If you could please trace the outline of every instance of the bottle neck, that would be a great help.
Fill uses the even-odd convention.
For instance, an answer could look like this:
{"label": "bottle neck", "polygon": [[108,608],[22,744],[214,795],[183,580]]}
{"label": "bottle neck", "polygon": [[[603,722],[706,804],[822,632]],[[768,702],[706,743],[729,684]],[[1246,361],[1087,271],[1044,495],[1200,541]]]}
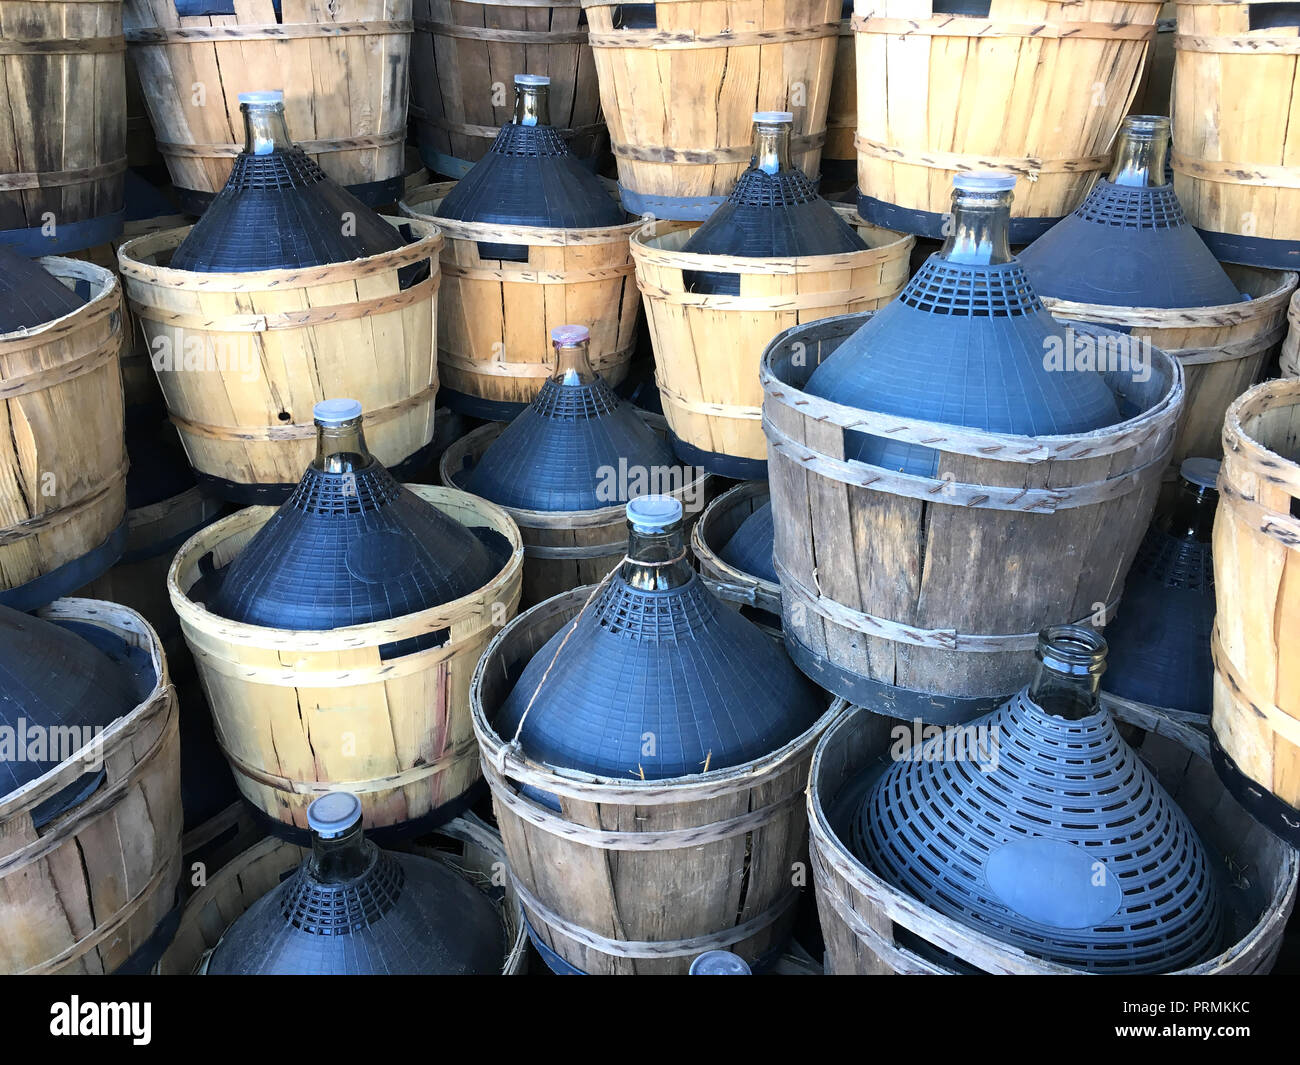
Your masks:
{"label": "bottle neck", "polygon": [[751,168],[768,174],[775,175],[792,169],[790,141],[791,143],[792,125],[785,123],[756,123],[754,129],[753,152],[751,160]]}
{"label": "bottle neck", "polygon": [[515,89],[515,107],[512,121],[514,125],[533,126],[550,125],[549,102],[549,87],[540,85],[517,85]]}
{"label": "bottle neck", "polygon": [[293,148],[293,143],[288,133],[283,104],[251,104],[245,103],[240,105],[243,113],[245,129],[245,152],[254,155],[266,155]]}
{"label": "bottle neck", "polygon": [[554,380],[563,385],[587,385],[595,380],[596,375],[591,366],[589,355],[589,341],[584,341],[574,344],[555,344],[556,368],[552,376]]}
{"label": "bottle neck", "polygon": [[1035,677],[1029,689],[1029,698],[1050,715],[1067,720],[1076,721],[1095,715],[1100,708],[1098,691],[1101,677],[1105,669],[1106,645],[1103,638],[1091,630],[1076,626],[1054,626],[1040,633],[1037,650],[1039,663]]}
{"label": "bottle neck", "polygon": [[1012,191],[980,192],[959,189],[954,193],[950,233],[938,255],[941,259],[967,265],[992,265],[1012,261],[1009,240],[1010,212],[1013,195]]}
{"label": "bottle neck", "polygon": [[1218,500],[1218,493],[1214,487],[1202,487],[1180,477],[1176,494],[1166,511],[1157,518],[1157,527],[1169,535],[1179,540],[1201,544],[1211,544],[1214,521]]}
{"label": "bottle neck", "polygon": [[317,448],[313,468],[332,473],[354,472],[364,469],[374,461],[366,446],[361,418],[357,418],[337,425],[328,426],[317,424]]}
{"label": "bottle neck", "polygon": [[1113,184],[1132,187],[1157,187],[1166,185],[1166,166],[1170,143],[1170,124],[1168,118],[1129,118],[1121,130],[1116,148],[1114,161],[1108,180]]}
{"label": "bottle neck", "polygon": [[661,531],[649,532],[629,525],[629,560],[622,564],[620,574],[631,587],[646,591],[662,591],[684,586],[693,577],[693,571],[686,556],[683,526],[678,522]]}
{"label": "bottle neck", "polygon": [[365,873],[373,859],[374,846],[365,839],[360,821],[339,836],[327,840],[313,833],[311,855],[308,861],[308,870],[313,879],[325,884],[337,884],[353,880]]}

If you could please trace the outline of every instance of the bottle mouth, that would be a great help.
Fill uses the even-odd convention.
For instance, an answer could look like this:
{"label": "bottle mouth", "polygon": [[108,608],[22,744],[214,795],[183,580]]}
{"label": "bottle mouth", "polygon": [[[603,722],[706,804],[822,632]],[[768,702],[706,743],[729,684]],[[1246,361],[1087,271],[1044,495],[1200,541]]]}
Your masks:
{"label": "bottle mouth", "polygon": [[316,403],[313,409],[314,423],[323,428],[337,428],[360,419],[363,413],[362,404],[355,399],[330,399]]}
{"label": "bottle mouth", "polygon": [[1131,115],[1124,119],[1121,126],[1121,136],[1126,135],[1135,139],[1144,140],[1154,140],[1163,135],[1168,136],[1171,130],[1171,121],[1167,116],[1149,115]]}
{"label": "bottle mouth", "polygon": [[1074,676],[1098,676],[1104,672],[1107,644],[1104,638],[1093,629],[1078,625],[1054,625],[1040,631],[1036,653],[1043,665],[1063,674]]}
{"label": "bottle mouth", "polygon": [[681,522],[684,511],[681,501],[671,496],[657,495],[648,495],[635,498],[626,504],[626,519],[633,530],[638,533],[650,535],[661,534],[669,531]]}
{"label": "bottle mouth", "polygon": [[952,180],[955,193],[971,193],[979,195],[1000,195],[1014,190],[1017,180],[1015,175],[1007,172],[990,170],[957,173]]}
{"label": "bottle mouth", "polygon": [[253,108],[273,107],[284,103],[284,92],[280,90],[264,90],[239,93],[238,100],[242,109]]}
{"label": "bottle mouth", "polygon": [[587,327],[579,325],[564,325],[552,329],[550,335],[552,344],[558,347],[572,347],[590,340],[590,332]]}
{"label": "bottle mouth", "polygon": [[347,792],[332,792],[317,799],[309,805],[307,813],[308,825],[312,832],[322,839],[335,839],[345,834],[360,822],[362,814],[361,804],[357,796]]}
{"label": "bottle mouth", "polygon": [[514,85],[524,87],[544,87],[549,86],[551,79],[547,76],[527,74],[518,74],[514,76]]}
{"label": "bottle mouth", "polygon": [[753,123],[758,126],[769,127],[792,126],[794,119],[794,113],[785,111],[766,111],[762,112],[755,112],[752,116]]}

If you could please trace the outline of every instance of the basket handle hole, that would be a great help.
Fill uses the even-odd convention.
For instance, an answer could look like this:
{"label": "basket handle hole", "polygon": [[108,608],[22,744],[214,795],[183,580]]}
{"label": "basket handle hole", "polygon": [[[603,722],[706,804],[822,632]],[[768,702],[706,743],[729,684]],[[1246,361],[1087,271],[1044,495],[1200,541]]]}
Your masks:
{"label": "basket handle hole", "polygon": [[1248,5],[1249,30],[1254,31],[1273,28],[1291,28],[1300,27],[1300,3],[1268,3]]}
{"label": "basket handle hole", "polygon": [[654,3],[647,4],[639,3],[637,4],[621,4],[613,7],[611,15],[613,29],[658,29],[656,8]]}

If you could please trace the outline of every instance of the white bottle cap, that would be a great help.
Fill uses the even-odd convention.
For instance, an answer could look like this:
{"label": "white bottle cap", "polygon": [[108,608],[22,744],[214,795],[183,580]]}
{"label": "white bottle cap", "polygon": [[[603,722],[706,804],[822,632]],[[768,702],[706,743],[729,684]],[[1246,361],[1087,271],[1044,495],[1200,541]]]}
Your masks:
{"label": "white bottle cap", "polygon": [[750,966],[739,956],[732,952],[723,950],[713,950],[704,953],[695,958],[689,969],[689,975],[753,975]]}
{"label": "white bottle cap", "polygon": [[313,409],[315,423],[323,427],[334,427],[362,416],[362,403],[353,399],[330,399],[316,403]]}
{"label": "white bottle cap", "polygon": [[262,91],[251,91],[238,94],[239,104],[260,105],[267,105],[282,104],[284,100],[284,94],[282,90],[266,90]]}
{"label": "white bottle cap", "polygon": [[636,530],[649,533],[661,532],[681,520],[684,512],[682,503],[678,499],[663,495],[646,495],[631,500],[626,507],[626,516],[628,521]]}
{"label": "white bottle cap", "polygon": [[360,801],[355,795],[345,792],[332,792],[318,798],[309,805],[307,816],[309,828],[323,839],[333,839],[345,833],[360,821],[362,811]]}
{"label": "white bottle cap", "polygon": [[547,76],[524,74],[517,74],[514,78],[514,84],[521,86],[529,86],[534,87],[549,86],[551,79]]}
{"label": "white bottle cap", "polygon": [[574,346],[580,343],[590,341],[590,332],[587,327],[580,325],[562,325],[552,329],[550,335],[552,343],[564,346]]}
{"label": "white bottle cap", "polygon": [[794,113],[785,111],[762,111],[753,113],[752,121],[757,124],[770,124],[793,123],[794,119]]}
{"label": "white bottle cap", "polygon": [[963,191],[991,193],[1012,190],[1015,186],[1017,179],[1014,174],[991,170],[982,170],[959,173],[952,179],[954,188]]}
{"label": "white bottle cap", "polygon": [[1221,464],[1219,460],[1202,457],[1192,457],[1184,460],[1180,468],[1180,476],[1192,484],[1203,489],[1216,487]]}

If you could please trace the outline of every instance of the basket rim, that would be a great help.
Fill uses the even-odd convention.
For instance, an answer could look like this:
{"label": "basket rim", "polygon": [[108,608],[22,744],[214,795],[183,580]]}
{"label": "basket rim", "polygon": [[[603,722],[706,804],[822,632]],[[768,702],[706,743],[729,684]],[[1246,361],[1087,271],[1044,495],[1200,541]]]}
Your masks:
{"label": "basket rim", "polygon": [[159,230],[138,236],[124,242],[117,250],[118,271],[121,276],[143,287],[218,293],[254,292],[308,287],[352,281],[427,260],[436,265],[444,240],[441,228],[426,219],[382,214],[381,218],[393,225],[413,225],[421,234],[415,241],[390,250],[348,261],[298,269],[278,269],[235,273],[186,271],[146,262],[142,257],[178,247],[193,225]]}
{"label": "basket rim", "polygon": [[471,714],[482,760],[496,775],[539,785],[558,794],[583,801],[645,805],[700,801],[760,784],[764,778],[788,769],[811,753],[819,738],[850,706],[845,699],[826,692],[828,707],[808,729],[771,753],[738,765],[691,775],[649,780],[627,780],[554,767],[531,759],[502,738],[488,721],[482,698],[483,680],[490,662],[498,657],[501,647],[527,619],[557,615],[572,605],[580,606],[597,585],[586,585],[554,595],[518,614],[495,634],[475,666],[470,689]]}
{"label": "basket rim", "polygon": [[780,584],[769,581],[739,569],[724,560],[721,556],[705,539],[706,528],[711,519],[741,502],[761,495],[771,499],[770,485],[762,481],[744,481],[720,494],[703,509],[691,532],[691,549],[697,561],[706,559],[710,567],[732,582],[766,593],[778,600],[782,597]]}
{"label": "basket rim", "polygon": [[[0,334],[0,358],[14,350],[25,350],[37,343],[57,339],[62,335],[83,327],[116,309],[121,286],[118,276],[112,270],[81,259],[54,255],[39,257],[36,261],[56,278],[67,277],[90,282],[100,286],[83,305],[65,314],[38,325]],[[51,366],[47,372],[57,371],[57,366]]]}
{"label": "basket rim", "polygon": [[1300,377],[1284,377],[1263,381],[1246,390],[1231,403],[1226,412],[1222,434],[1224,456],[1221,483],[1228,478],[1228,467],[1236,462],[1239,456],[1255,464],[1265,464],[1271,467],[1270,483],[1287,489],[1294,495],[1300,494],[1300,461],[1283,456],[1261,441],[1245,428],[1245,421],[1280,408],[1300,406]]}
{"label": "basket rim", "polygon": [[438,606],[386,620],[322,630],[293,630],[254,625],[223,618],[188,597],[190,588],[180,589],[181,567],[188,567],[218,544],[253,526],[261,528],[279,508],[275,506],[249,506],[210,524],[192,535],[177,551],[168,568],[166,585],[171,604],[183,623],[217,635],[227,644],[263,648],[294,649],[312,653],[352,650],[395,642],[407,628],[413,635],[445,627],[470,614],[481,613],[481,606],[501,599],[500,592],[520,580],[523,561],[523,541],[517,526],[509,515],[497,505],[457,489],[440,486],[409,483],[403,485],[437,507],[438,501],[457,502],[483,517],[487,526],[504,535],[511,544],[511,555],[488,583],[460,598]]}

